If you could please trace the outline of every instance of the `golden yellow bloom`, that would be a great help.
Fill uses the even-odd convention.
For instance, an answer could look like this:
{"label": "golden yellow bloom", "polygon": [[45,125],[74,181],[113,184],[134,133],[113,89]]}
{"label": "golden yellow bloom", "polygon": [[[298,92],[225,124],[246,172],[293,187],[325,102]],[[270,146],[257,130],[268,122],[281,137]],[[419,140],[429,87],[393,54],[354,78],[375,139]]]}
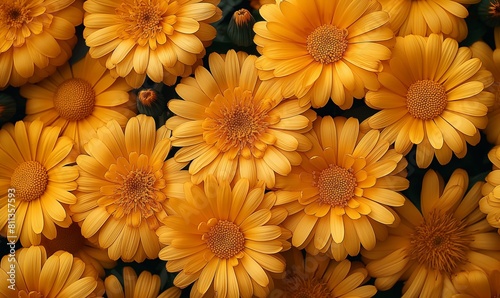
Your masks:
{"label": "golden yellow bloom", "polygon": [[470,47],[473,57],[479,58],[486,69],[492,73],[494,81],[486,90],[494,94],[495,98],[493,106],[489,107],[488,115],[488,123],[484,131],[485,134],[488,141],[496,145],[500,145],[500,61],[493,57],[500,55],[500,28],[495,29],[495,41],[496,49],[492,50],[484,41],[478,41],[471,45]]}
{"label": "golden yellow bloom", "polygon": [[128,83],[135,88],[141,86],[145,79],[146,75],[155,82],[163,82],[168,85],[174,85],[178,76],[187,76],[191,74],[194,66],[205,54],[205,47],[209,45],[216,34],[216,30],[209,24],[221,19],[221,11],[217,6],[219,0],[176,1],[172,0],[125,0],[121,1],[109,0],[89,0],[84,3],[85,14],[84,21],[85,28],[83,34],[87,44],[90,48],[90,55],[101,60],[111,72],[113,76],[125,77]]}
{"label": "golden yellow bloom", "polygon": [[0,6],[0,70],[0,89],[10,85],[18,87],[28,82],[35,83],[55,72],[57,67],[66,63],[72,54],[72,48],[76,45],[75,27],[81,24],[83,16],[82,0],[63,0],[53,1],[31,0],[3,0]]}
{"label": "golden yellow bloom", "polygon": [[79,155],[76,160],[80,173],[78,181],[77,203],[71,207],[73,221],[80,223],[82,235],[88,239],[96,235],[100,247],[107,249],[109,257],[114,260],[134,261],[141,262],[146,258],[153,259],[157,257],[160,249],[160,244],[155,232],[167,215],[168,199],[172,197],[183,197],[182,184],[189,180],[189,173],[180,170],[187,164],[177,162],[172,159],[165,160],[171,148],[169,131],[163,126],[156,131],[154,118],[142,115],[129,119],[124,131],[115,120],[97,130],[98,137],[90,140],[85,146],[86,154]]}
{"label": "golden yellow bloom", "polygon": [[500,297],[500,269],[491,271],[493,272],[489,275],[482,271],[476,270],[459,272],[452,280],[455,287],[458,291],[458,293],[451,296],[453,298],[483,298]]}
{"label": "golden yellow bloom", "polygon": [[115,275],[109,275],[104,282],[105,284],[106,294],[108,298],[179,298],[181,294],[181,290],[174,286],[167,289],[159,294],[160,288],[160,276],[151,273],[147,271],[140,272],[139,278],[133,268],[124,266],[123,271],[122,279],[124,282],[123,286]]}
{"label": "golden yellow bloom", "polygon": [[392,53],[388,47],[391,43],[394,33],[388,26],[389,15],[382,10],[378,1],[362,0],[357,1],[345,0],[333,0],[329,1],[317,0],[308,1],[290,0],[277,4],[263,5],[259,11],[265,21],[256,23],[254,27],[256,34],[254,41],[257,45],[257,50],[262,54],[256,62],[260,78],[264,81],[275,77],[283,85],[282,90],[285,97],[295,95],[300,98],[301,106],[311,102],[314,108],[325,106],[330,97],[333,102],[343,109],[351,108],[354,98],[362,98],[365,94],[365,88],[373,90],[379,87],[375,73],[382,71],[381,61],[389,59]]}
{"label": "golden yellow bloom", "polygon": [[[104,293],[104,287],[103,282],[97,275],[93,267],[85,265],[83,261],[69,253],[64,251],[59,251],[52,255],[47,255],[44,246],[32,246],[28,248],[22,248],[16,251],[16,259],[10,262],[8,254],[1,259],[0,272],[0,297],[4,298],[19,297],[39,297],[70,298],[101,297]],[[14,264],[15,274],[10,270]],[[13,282],[8,280],[14,278]],[[8,288],[13,284],[12,288]]]}
{"label": "golden yellow bloom", "polygon": [[397,38],[392,58],[379,76],[382,87],[376,91],[369,91],[366,95],[366,103],[371,107],[381,111],[366,120],[365,124],[374,129],[383,129],[382,136],[395,144],[395,149],[404,154],[408,153],[413,144],[417,144],[416,155],[417,165],[422,168],[428,167],[435,155],[440,164],[447,164],[451,159],[453,153],[461,159],[467,152],[467,143],[475,145],[480,141],[479,129],[485,128],[488,120],[486,115],[489,107],[494,103],[494,94],[482,90],[493,83],[493,78],[490,72],[481,68],[481,60],[472,57],[471,49],[464,47],[459,48],[456,40],[432,34],[429,38],[413,35]]}
{"label": "golden yellow bloom", "polygon": [[131,89],[123,79],[114,79],[106,68],[100,65],[98,61],[88,55],[73,65],[66,64],[58,69],[55,74],[35,85],[28,84],[21,87],[20,94],[27,99],[25,120],[30,121],[39,119],[47,125],[58,126],[62,128],[62,134],[69,137],[75,141],[77,150],[83,151],[83,145],[92,138],[97,136],[96,129],[115,119],[123,128],[129,118],[135,115],[135,96],[128,93]]}
{"label": "golden yellow bloom", "polygon": [[339,297],[354,297],[365,298],[372,297],[376,294],[377,290],[374,285],[362,285],[369,279],[368,272],[360,262],[351,262],[346,259],[339,262],[330,259],[327,255],[319,254],[314,256],[308,253],[304,257],[300,250],[293,248],[283,254],[286,260],[286,270],[283,276],[275,279],[275,287],[271,292],[269,297],[281,297],[285,298],[302,297],[320,297],[324,298],[328,297],[332,298]]}
{"label": "golden yellow bloom", "polygon": [[179,272],[174,280],[176,286],[184,288],[193,283],[190,297],[211,297],[216,292],[218,297],[267,297],[271,280],[270,273],[283,273],[285,267],[285,261],[278,253],[291,247],[287,240],[291,233],[278,226],[286,216],[286,211],[282,208],[273,208],[276,197],[272,192],[264,194],[265,190],[264,184],[261,180],[255,187],[250,185],[248,179],[239,179],[232,188],[227,181],[218,182],[214,176],[210,174],[202,185],[195,185],[189,182],[184,185],[186,200],[171,199],[170,205],[176,214],[166,218],[165,225],[156,230],[161,242],[167,246],[159,252],[159,258],[167,261],[166,269],[170,272]]}
{"label": "golden yellow bloom", "polygon": [[310,103],[300,107],[297,99],[282,100],[279,88],[271,82],[260,82],[254,63],[257,57],[241,52],[230,50],[227,55],[211,54],[209,58],[210,72],[201,66],[195,70],[195,78],[184,78],[175,90],[184,100],[173,99],[168,104],[169,109],[177,115],[167,120],[166,125],[172,132],[173,137],[172,144],[181,148],[175,155],[175,159],[180,162],[192,161],[189,171],[195,184],[199,183],[210,174],[214,174],[218,179],[231,181],[236,177],[248,178],[253,186],[257,180],[263,180],[269,188],[273,187],[276,173],[284,176],[289,173],[292,165],[299,165],[301,158],[298,152],[310,149],[312,143],[302,135],[311,128],[312,122],[316,117],[316,113],[310,109]]}
{"label": "golden yellow bloom", "polygon": [[461,41],[466,37],[468,32],[465,19],[468,15],[468,11],[464,4],[472,4],[477,3],[481,0],[421,0],[417,1],[407,0],[379,0],[383,10],[388,12],[390,16],[390,26],[398,36],[404,36],[412,34],[423,36],[428,36],[433,33],[437,34],[442,33],[445,37],[449,37]]}
{"label": "golden yellow bloom", "polygon": [[431,169],[424,175],[420,199],[421,213],[408,199],[403,207],[394,208],[401,218],[401,224],[396,228],[390,229],[388,238],[384,241],[380,242],[370,251],[363,249],[361,252],[370,276],[376,278],[375,285],[379,290],[388,290],[399,280],[405,281],[403,289],[404,297],[449,297],[459,290],[452,282],[453,276],[462,271],[479,270],[489,275],[494,270],[500,268],[500,237],[487,222],[485,216],[477,207],[481,194],[482,181],[477,183],[466,193],[469,182],[467,172],[458,168],[453,172],[446,185],[441,177]]}
{"label": "golden yellow bloom", "polygon": [[53,239],[47,239],[46,237],[42,237],[40,245],[44,247],[48,255],[51,255],[60,250],[68,252],[82,260],[87,266],[93,266],[101,278],[104,278],[105,274],[104,269],[110,269],[116,266],[116,262],[110,259],[106,250],[100,248],[97,241],[96,237],[89,239],[87,239],[82,236],[80,227],[75,222],[67,228],[56,227],[57,231],[57,237]]}
{"label": "golden yellow bloom", "polygon": [[486,181],[482,189],[482,193],[483,197],[479,202],[479,206],[481,211],[487,215],[487,221],[492,227],[497,228],[500,234],[500,146],[496,146],[490,150],[488,154],[489,159],[493,164],[493,170],[489,173],[485,179]]}
{"label": "golden yellow bloom", "polygon": [[250,6],[254,8],[254,9],[258,9],[263,5],[268,4],[272,4],[279,3],[284,0],[250,0]]}
{"label": "golden yellow bloom", "polygon": [[404,177],[407,163],[402,155],[389,148],[388,142],[381,139],[379,131],[373,130],[364,135],[360,133],[358,121],[354,118],[333,117],[327,116],[316,121],[313,130],[306,135],[313,143],[312,149],[304,153],[301,165],[293,168],[290,174],[285,177],[279,176],[275,185],[277,200],[276,204],[284,206],[289,214],[283,225],[293,233],[292,244],[313,254],[330,252],[337,261],[345,259],[347,255],[355,256],[359,254],[360,245],[368,249],[373,248],[377,239],[383,239],[386,230],[385,225],[396,224],[398,219],[391,207],[404,205],[404,197],[398,192],[407,188],[410,183]]}
{"label": "golden yellow bloom", "polygon": [[[44,127],[43,123],[38,121],[30,122],[19,121],[14,125],[10,123],[4,125],[0,131],[0,228],[2,236],[19,237],[22,246],[39,245],[42,234],[50,240],[57,236],[56,226],[67,227],[72,223],[67,207],[76,202],[76,198],[72,191],[77,188],[78,169],[67,164],[74,163],[76,155],[73,149],[73,141],[67,137],[60,137],[60,127]],[[8,226],[8,219],[16,221],[14,234]],[[8,214],[12,214],[11,210],[15,208],[15,218],[8,218]]]}

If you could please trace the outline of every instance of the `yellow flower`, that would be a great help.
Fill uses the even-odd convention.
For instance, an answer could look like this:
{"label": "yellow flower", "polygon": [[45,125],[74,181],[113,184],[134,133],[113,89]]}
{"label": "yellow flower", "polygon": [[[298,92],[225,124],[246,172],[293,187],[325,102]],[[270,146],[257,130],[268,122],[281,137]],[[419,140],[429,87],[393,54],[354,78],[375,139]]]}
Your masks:
{"label": "yellow flower", "polygon": [[100,247],[107,249],[109,257],[113,260],[135,261],[140,262],[147,258],[152,259],[156,258],[160,249],[160,244],[155,232],[167,215],[169,197],[182,197],[182,183],[189,180],[189,173],[180,170],[187,164],[177,162],[172,159],[165,160],[171,148],[169,131],[163,126],[156,131],[154,118],[142,115],[129,119],[124,131],[115,120],[97,130],[98,137],[90,140],[85,146],[86,154],[80,154],[76,160],[80,173],[78,181],[77,203],[71,207],[73,221],[80,223],[82,236],[89,238],[96,236]]}
{"label": "yellow flower", "polygon": [[471,45],[470,47],[473,57],[479,58],[486,69],[492,73],[494,81],[486,90],[494,94],[495,98],[493,106],[489,107],[488,115],[488,123],[484,131],[485,134],[488,141],[496,145],[500,145],[500,61],[493,57],[500,55],[500,28],[495,29],[495,41],[496,49],[493,51],[484,41],[478,41]]}
{"label": "yellow flower", "polygon": [[146,271],[141,272],[138,278],[135,271],[130,267],[124,267],[122,279],[124,282],[123,286],[115,275],[110,275],[104,280],[107,298],[179,298],[181,294],[181,290],[174,286],[171,287],[159,294],[160,288],[160,276]]}
{"label": "yellow flower", "polygon": [[451,296],[453,298],[483,298],[500,297],[500,269],[491,271],[493,272],[489,275],[482,271],[476,270],[459,272],[452,280],[455,287],[458,291],[458,293]]}
{"label": "yellow flower", "polygon": [[297,99],[282,100],[279,88],[269,82],[260,82],[254,63],[257,57],[241,52],[230,50],[227,55],[211,54],[209,60],[211,73],[203,67],[196,68],[195,78],[184,78],[175,90],[185,100],[171,100],[168,104],[169,109],[177,115],[167,120],[166,125],[173,133],[172,145],[182,147],[175,155],[175,159],[180,162],[192,161],[189,168],[194,183],[199,184],[208,174],[214,174],[218,179],[231,181],[236,177],[248,178],[253,186],[257,180],[264,180],[267,187],[271,188],[275,182],[275,174],[287,175],[293,165],[299,164],[301,159],[298,151],[310,150],[311,144],[302,134],[310,129],[317,114],[307,105],[300,107]]}
{"label": "yellow flower", "polygon": [[391,44],[394,33],[388,26],[389,15],[382,10],[378,1],[362,0],[355,1],[347,0],[314,0],[310,1],[290,0],[277,4],[263,5],[259,11],[265,21],[256,23],[254,27],[256,34],[254,41],[257,45],[257,50],[262,54],[256,62],[260,78],[264,81],[275,77],[283,85],[282,90],[285,97],[295,95],[300,98],[301,106],[311,102],[314,108],[325,106],[329,98],[342,109],[351,108],[354,98],[362,98],[365,94],[365,88],[373,90],[379,87],[375,73],[382,71],[381,61],[389,59],[392,53],[387,46]]}
{"label": "yellow flower", "polygon": [[365,124],[374,129],[383,129],[382,136],[395,144],[395,149],[404,154],[408,153],[413,144],[417,144],[416,155],[417,165],[422,168],[428,167],[435,155],[440,164],[447,164],[451,159],[453,153],[461,159],[467,152],[467,143],[475,145],[480,141],[479,129],[485,128],[488,120],[486,115],[489,107],[493,104],[494,97],[492,93],[482,90],[494,81],[489,71],[481,69],[481,60],[472,57],[471,49],[464,47],[459,48],[456,40],[449,38],[444,39],[434,33],[429,38],[413,35],[397,38],[392,58],[379,77],[382,87],[376,91],[369,91],[366,95],[366,103],[371,107],[381,111],[366,120]]}
{"label": "yellow flower", "polygon": [[[15,125],[8,123],[0,130],[0,229],[3,236],[19,238],[23,246],[37,245],[40,243],[42,234],[51,240],[57,236],[56,225],[67,228],[72,222],[66,206],[76,203],[76,196],[71,192],[77,188],[78,169],[67,164],[74,163],[76,154],[72,151],[74,143],[68,137],[60,136],[60,127],[45,127],[41,121],[28,122],[18,121]],[[8,219],[15,222],[15,229],[14,233],[8,226]],[[15,218],[8,217],[11,212],[15,208]]]}
{"label": "yellow flower", "polygon": [[294,248],[282,254],[286,260],[286,270],[283,276],[275,279],[275,289],[272,290],[269,297],[281,297],[285,298],[300,297],[354,297],[365,298],[372,297],[377,293],[377,289],[372,285],[361,286],[369,279],[368,272],[360,262],[352,262],[346,259],[339,262],[332,260],[328,256],[323,254],[313,255],[306,253],[305,258],[300,250]]}
{"label": "yellow flower", "polygon": [[89,239],[87,239],[82,236],[80,227],[75,222],[67,228],[61,228],[57,227],[57,237],[53,239],[47,239],[46,237],[42,237],[40,245],[44,247],[48,255],[51,255],[60,250],[68,252],[82,260],[87,266],[93,266],[101,278],[104,278],[105,273],[104,269],[112,269],[117,263],[108,257],[107,251],[100,248],[97,241],[96,237]]}
{"label": "yellow flower", "polygon": [[268,4],[272,4],[279,3],[284,0],[250,0],[250,6],[255,9],[259,9],[262,5]]}
{"label": "yellow flower", "polygon": [[417,1],[407,0],[379,0],[383,10],[388,12],[390,16],[390,26],[398,36],[404,36],[412,34],[423,36],[428,36],[432,33],[441,33],[448,37],[461,41],[466,38],[468,31],[465,19],[468,15],[468,11],[464,4],[472,4],[477,3],[481,0],[421,0]]}
{"label": "yellow flower", "polygon": [[[15,260],[9,260],[9,255],[4,256],[1,261],[0,276],[0,296],[5,298],[14,297],[41,297],[68,298],[101,297],[104,293],[104,287],[103,282],[98,276],[91,266],[86,266],[83,261],[69,253],[64,251],[59,251],[52,255],[47,255],[44,246],[32,246],[28,248],[21,248],[15,252],[16,257]],[[14,266],[14,273],[12,273],[12,266]]]}
{"label": "yellow flower", "polygon": [[78,0],[44,1],[38,0],[3,0],[0,6],[0,70],[0,90],[9,85],[20,86],[28,82],[35,83],[55,72],[57,67],[66,63],[72,54],[72,48],[76,45],[75,27],[81,24],[83,16],[82,1]]}
{"label": "yellow flower", "polygon": [[407,188],[410,183],[403,177],[407,163],[402,155],[389,148],[389,144],[380,138],[380,133],[375,129],[364,135],[360,134],[358,121],[354,118],[333,117],[327,116],[314,122],[314,129],[306,135],[313,143],[313,148],[304,154],[300,167],[295,167],[287,177],[277,177],[276,190],[277,201],[276,205],[285,207],[290,214],[282,225],[293,232],[292,245],[301,249],[304,248],[312,254],[330,252],[337,261],[345,259],[347,255],[356,256],[360,249],[360,244],[369,249],[373,248],[377,239],[381,239],[386,231],[385,226],[398,222],[390,206],[402,206],[405,198],[398,192]]}
{"label": "yellow flower", "polygon": [[289,232],[278,226],[286,216],[286,211],[281,208],[272,208],[276,199],[275,195],[271,192],[264,194],[265,188],[262,180],[253,188],[247,179],[239,179],[232,189],[228,181],[218,182],[213,175],[207,177],[203,185],[195,185],[189,182],[184,185],[186,200],[171,199],[170,205],[176,213],[165,220],[165,225],[156,230],[161,242],[167,246],[160,251],[159,258],[167,261],[166,269],[170,272],[178,272],[173,284],[183,289],[192,283],[191,297],[201,297],[206,294],[210,297],[215,291],[218,297],[267,297],[271,280],[270,273],[282,273],[285,268],[285,263],[279,252],[290,247],[288,242]]}
{"label": "yellow flower", "polygon": [[449,297],[459,290],[452,283],[453,276],[462,271],[480,270],[490,275],[493,270],[500,268],[500,237],[488,223],[477,207],[481,194],[482,181],[477,183],[466,193],[469,181],[467,172],[458,168],[452,173],[446,185],[441,177],[432,170],[427,171],[423,179],[420,201],[421,213],[408,199],[404,206],[395,208],[402,220],[398,228],[390,229],[388,238],[384,241],[380,242],[370,251],[363,249],[361,252],[370,276],[376,278],[375,285],[379,290],[388,290],[399,280],[405,281],[403,289],[404,297]]}
{"label": "yellow flower", "polygon": [[500,164],[500,146],[496,146],[489,151],[488,155],[489,159],[493,164],[493,170],[485,177],[486,182],[482,188],[482,192],[483,198],[479,202],[479,207],[481,211],[487,215],[487,221],[492,227],[497,228],[500,234]]}
{"label": "yellow flower", "polygon": [[144,82],[146,75],[155,82],[163,82],[168,85],[174,85],[178,76],[187,76],[191,74],[194,66],[205,54],[205,47],[209,45],[216,34],[216,30],[209,24],[221,19],[221,11],[217,6],[219,0],[176,1],[172,0],[125,0],[121,1],[107,0],[89,0],[84,3],[85,14],[84,21],[85,28],[83,34],[91,56],[100,59],[111,72],[113,76],[125,77],[128,83],[135,88],[139,87]]}
{"label": "yellow flower", "polygon": [[69,137],[75,141],[77,150],[83,151],[83,145],[92,138],[97,136],[96,130],[114,118],[123,128],[130,117],[134,116],[135,103],[133,95],[128,93],[131,89],[123,79],[114,79],[106,68],[100,65],[98,61],[88,55],[70,67],[69,63],[59,68],[55,74],[35,85],[28,84],[21,87],[20,94],[27,98],[25,121],[39,119],[47,125],[58,126],[62,128],[62,134]]}

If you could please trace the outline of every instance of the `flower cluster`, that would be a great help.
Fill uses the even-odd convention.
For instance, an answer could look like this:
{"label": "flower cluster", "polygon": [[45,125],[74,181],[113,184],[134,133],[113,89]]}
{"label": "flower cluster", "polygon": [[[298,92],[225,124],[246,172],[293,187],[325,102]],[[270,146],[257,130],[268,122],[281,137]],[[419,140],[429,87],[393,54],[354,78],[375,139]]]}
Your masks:
{"label": "flower cluster", "polygon": [[500,26],[500,3],[487,0],[231,0],[4,0],[0,5],[0,237],[5,240],[0,265],[0,297],[105,297],[116,298],[243,297],[496,297],[500,295]]}

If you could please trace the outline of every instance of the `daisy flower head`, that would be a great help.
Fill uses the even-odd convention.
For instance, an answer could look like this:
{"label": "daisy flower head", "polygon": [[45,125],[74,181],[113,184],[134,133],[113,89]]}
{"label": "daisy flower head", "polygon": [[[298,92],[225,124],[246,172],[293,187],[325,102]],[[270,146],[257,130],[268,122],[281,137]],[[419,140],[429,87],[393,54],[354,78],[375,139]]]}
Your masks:
{"label": "daisy flower head", "polygon": [[389,143],[381,139],[379,131],[373,130],[364,135],[360,133],[358,120],[354,118],[334,117],[326,116],[315,121],[313,130],[306,135],[313,143],[312,149],[304,153],[300,166],[295,166],[287,177],[279,176],[275,185],[277,200],[276,205],[285,207],[289,214],[282,226],[293,232],[292,245],[301,249],[305,248],[310,254],[324,253],[328,252],[338,261],[345,259],[347,255],[355,256],[359,254],[360,245],[368,249],[373,248],[377,239],[383,239],[386,232],[385,226],[397,223],[398,219],[391,207],[403,205],[405,198],[398,192],[408,188],[409,182],[405,177],[406,159],[400,154],[389,148]]}
{"label": "daisy flower head", "polygon": [[87,54],[84,58],[72,65],[66,64],[58,69],[53,75],[36,84],[26,84],[21,87],[20,94],[27,99],[26,104],[26,115],[25,120],[30,121],[38,119],[49,125],[62,127],[62,134],[69,137],[75,141],[77,150],[83,151],[83,145],[92,138],[97,136],[96,130],[114,118],[123,128],[130,117],[135,116],[135,108],[134,96],[128,92],[132,89],[123,79],[113,78],[107,69],[101,65],[97,60],[92,58]]}
{"label": "daisy flower head", "polygon": [[466,38],[468,31],[465,19],[468,15],[468,10],[464,5],[477,3],[482,0],[422,0],[418,1],[406,0],[379,0],[383,10],[388,12],[390,16],[390,25],[392,30],[399,36],[413,35],[428,36],[433,33],[438,34],[442,34],[446,37],[450,37],[460,42]]}
{"label": "daisy flower head", "polygon": [[496,146],[489,151],[488,156],[489,160],[493,163],[493,170],[487,175],[485,179],[485,183],[482,188],[482,192],[483,198],[479,202],[479,207],[481,211],[487,215],[487,220],[489,224],[493,227],[498,229],[500,235],[500,146]]}
{"label": "daisy flower head", "polygon": [[181,289],[173,286],[160,293],[161,281],[159,276],[143,270],[138,277],[137,274],[132,267],[124,267],[122,276],[123,286],[117,277],[112,274],[107,277],[104,282],[107,297],[110,298],[179,298],[181,295]]}
{"label": "daisy flower head", "polygon": [[500,268],[492,271],[489,275],[482,271],[477,270],[465,271],[459,273],[453,277],[453,285],[458,291],[458,293],[451,296],[453,298],[483,298],[500,297]]}
{"label": "daisy flower head", "polygon": [[358,98],[364,97],[366,89],[372,90],[380,87],[375,74],[383,69],[381,61],[391,58],[390,47],[394,34],[388,26],[389,15],[382,10],[378,1],[362,0],[358,1],[342,0],[325,1],[321,0],[306,1],[290,0],[277,4],[263,5],[259,11],[264,20],[255,24],[254,29],[256,34],[254,41],[257,45],[257,50],[262,54],[256,62],[260,78],[264,80],[275,78],[283,85],[282,90],[285,97],[297,96],[300,100],[301,105],[311,103],[314,108],[324,107],[330,97],[336,105],[343,109],[349,109],[353,103],[353,97]]}
{"label": "daisy flower head", "polygon": [[467,152],[467,144],[476,145],[480,139],[479,129],[485,128],[488,121],[487,115],[488,109],[494,102],[494,94],[483,90],[494,82],[490,72],[481,68],[481,61],[477,58],[472,58],[472,51],[466,47],[459,47],[456,40],[432,34],[428,37],[410,35],[398,38],[390,61],[378,77],[382,87],[376,91],[368,91],[365,100],[368,106],[380,111],[366,120],[364,124],[373,129],[382,129],[382,137],[394,143],[396,151],[407,154],[415,143],[417,165],[421,168],[427,168],[435,156],[441,165],[447,164],[454,154],[461,159]]}
{"label": "daisy flower head", "polygon": [[166,269],[170,272],[178,272],[173,284],[183,289],[192,283],[191,297],[212,297],[216,291],[217,297],[267,297],[272,284],[271,274],[278,274],[284,271],[285,263],[279,252],[291,248],[288,241],[290,233],[279,225],[286,216],[286,211],[282,208],[273,208],[276,198],[272,192],[265,193],[265,184],[260,180],[255,186],[251,186],[248,179],[239,179],[232,188],[228,181],[219,181],[211,174],[202,184],[196,185],[190,182],[184,184],[185,200],[171,199],[171,206],[175,214],[166,218],[165,225],[156,230],[161,242],[166,245],[159,253],[159,258],[167,261]]}
{"label": "daisy flower head", "polygon": [[81,24],[83,17],[82,0],[43,1],[39,0],[4,0],[0,5],[0,70],[0,90],[9,85],[18,87],[28,82],[34,83],[50,75],[60,66],[67,62],[77,41],[75,33],[75,27]]}
{"label": "daisy flower head", "polygon": [[210,71],[201,66],[196,69],[194,78],[185,78],[176,87],[176,91],[182,99],[169,100],[168,108],[176,115],[168,119],[165,125],[172,130],[173,146],[181,147],[174,156],[178,162],[190,162],[189,171],[192,176],[193,183],[197,184],[210,174],[214,174],[218,179],[230,181],[239,177],[250,179],[250,184],[255,184],[257,180],[263,180],[268,188],[273,188],[276,174],[285,175],[289,173],[292,165],[300,164],[301,157],[298,152],[310,149],[312,143],[302,135],[310,129],[317,114],[310,108],[310,103],[300,107],[298,99],[294,98],[282,100],[279,88],[271,82],[262,82],[258,77],[254,64],[257,57],[230,49],[225,56],[213,52],[209,58]]}
{"label": "daisy flower head", "polygon": [[[69,253],[64,251],[59,251],[49,256],[43,246],[30,246],[32,247],[18,249],[16,252],[16,257],[14,261],[9,260],[9,254],[3,257],[0,264],[0,297],[4,298],[17,297],[66,297],[70,298],[97,297],[101,297],[104,293],[104,287],[103,282],[92,267],[86,265],[83,261]],[[15,266],[15,273],[12,273],[12,265]],[[15,285],[9,288],[8,285]]]}
{"label": "daisy flower head", "polygon": [[[69,165],[75,162],[76,153],[73,149],[73,141],[67,137],[60,135],[60,127],[45,127],[41,121],[36,120],[32,122],[19,121],[14,124],[9,123],[4,125],[0,131],[0,203],[0,230],[3,237],[16,235],[24,247],[40,244],[42,235],[49,239],[54,239],[57,234],[56,226],[68,227],[72,222],[69,212],[68,206],[76,202],[76,196],[72,193],[77,187],[76,179],[79,175],[77,168]],[[15,233],[8,229],[8,213],[15,207]],[[15,200],[9,199],[13,197],[9,194],[14,194]]]}
{"label": "daisy flower head", "polygon": [[57,231],[57,237],[53,239],[47,239],[46,237],[42,237],[40,245],[44,247],[48,255],[51,255],[60,250],[68,252],[82,260],[86,265],[94,267],[100,277],[104,279],[105,273],[105,269],[110,269],[116,266],[116,262],[110,259],[106,250],[100,248],[96,237],[87,240],[81,233],[81,229],[77,223],[72,223],[69,227],[65,228],[56,227]]}
{"label": "daisy flower head", "polygon": [[109,257],[113,260],[120,258],[124,261],[132,261],[141,262],[147,258],[152,259],[156,258],[160,249],[160,244],[155,232],[167,216],[169,197],[183,197],[182,184],[190,179],[187,171],[180,171],[187,163],[179,163],[172,159],[165,160],[171,148],[170,133],[164,126],[157,130],[153,118],[145,115],[130,118],[123,132],[118,122],[114,120],[97,130],[97,137],[90,140],[85,146],[85,154],[80,154],[76,160],[80,174],[78,181],[77,202],[71,209],[73,221],[80,223],[82,235],[86,238],[97,237],[99,246],[107,250]]}
{"label": "daisy flower head", "polygon": [[374,285],[362,285],[369,280],[368,272],[360,262],[352,262],[346,259],[340,261],[336,261],[324,254],[313,255],[306,253],[304,257],[301,251],[293,247],[292,249],[283,253],[286,260],[286,270],[281,278],[275,278],[275,288],[270,292],[270,297],[280,297],[284,298],[303,297],[352,297],[367,298],[372,297],[378,292]]}
{"label": "daisy flower head", "polygon": [[490,86],[485,89],[495,95],[494,104],[490,107],[487,115],[488,117],[488,123],[486,127],[483,131],[485,134],[488,141],[493,144],[498,145],[500,144],[500,60],[494,56],[499,57],[500,53],[500,29],[496,29],[494,33],[496,50],[492,50],[489,45],[482,41],[478,41],[472,44],[470,47],[473,57],[477,57],[481,60],[483,67],[492,73],[494,81]]}
{"label": "daisy flower head", "polygon": [[91,56],[99,59],[111,72],[113,76],[125,77],[127,83],[136,88],[142,85],[147,75],[153,82],[162,82],[168,85],[173,85],[179,76],[187,76],[191,74],[194,65],[201,62],[201,58],[205,55],[205,47],[210,45],[216,34],[216,29],[209,24],[221,19],[222,11],[217,6],[220,0],[199,0],[195,1],[179,0],[123,0],[119,1],[109,0],[104,1],[94,0],[89,0],[84,3],[85,14],[84,21],[85,28],[83,34]]}
{"label": "daisy flower head", "polygon": [[395,208],[401,219],[399,226],[390,230],[386,240],[377,243],[374,249],[360,251],[370,276],[375,278],[375,286],[380,290],[388,290],[399,280],[404,281],[403,297],[449,297],[458,291],[452,281],[453,277],[460,272],[478,270],[490,275],[494,269],[500,268],[500,236],[487,222],[485,216],[477,207],[481,194],[482,182],[477,182],[467,191],[469,181],[467,172],[458,168],[452,174],[447,182],[433,170],[428,170],[424,176],[420,198],[421,211],[408,199],[402,207]]}

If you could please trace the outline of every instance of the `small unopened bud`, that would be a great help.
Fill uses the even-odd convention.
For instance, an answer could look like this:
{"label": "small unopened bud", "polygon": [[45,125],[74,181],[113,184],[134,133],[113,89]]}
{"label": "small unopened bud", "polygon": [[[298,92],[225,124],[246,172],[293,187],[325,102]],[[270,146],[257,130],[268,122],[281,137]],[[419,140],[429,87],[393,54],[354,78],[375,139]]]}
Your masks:
{"label": "small unopened bud", "polygon": [[253,26],[255,23],[255,19],[247,9],[240,9],[234,13],[231,19],[227,28],[227,32],[230,39],[237,45],[246,47],[251,45],[255,34],[253,30]]}
{"label": "small unopened bud", "polygon": [[12,118],[16,113],[17,107],[16,101],[13,97],[9,95],[4,93],[0,93],[0,125],[11,120]]}
{"label": "small unopened bud", "polygon": [[168,111],[165,98],[156,90],[151,88],[147,88],[139,91],[137,95],[137,109],[140,114],[151,116],[155,119],[157,126],[163,125],[165,121],[168,114]]}
{"label": "small unopened bud", "polygon": [[486,25],[491,27],[495,27],[500,26],[500,0],[482,0],[478,5],[477,12],[478,10],[478,18]]}

